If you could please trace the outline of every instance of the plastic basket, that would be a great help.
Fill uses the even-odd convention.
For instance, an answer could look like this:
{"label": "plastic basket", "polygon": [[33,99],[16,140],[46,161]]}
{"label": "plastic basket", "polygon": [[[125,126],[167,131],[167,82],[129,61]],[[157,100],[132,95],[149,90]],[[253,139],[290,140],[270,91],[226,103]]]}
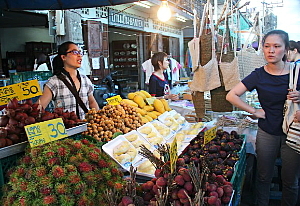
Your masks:
{"label": "plastic basket", "polygon": [[242,189],[244,181],[245,176],[246,164],[246,139],[245,135],[241,135],[245,138],[244,139],[240,152],[239,150],[239,161],[236,163],[233,176],[232,177],[230,182],[231,182],[235,191],[234,195],[232,199],[232,206],[236,206],[239,205],[241,198]]}

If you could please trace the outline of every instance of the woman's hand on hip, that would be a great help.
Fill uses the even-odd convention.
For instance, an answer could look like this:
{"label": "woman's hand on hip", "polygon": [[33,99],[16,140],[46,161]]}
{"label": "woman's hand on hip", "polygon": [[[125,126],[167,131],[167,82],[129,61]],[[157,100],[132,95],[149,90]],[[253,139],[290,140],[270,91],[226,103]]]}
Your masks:
{"label": "woman's hand on hip", "polygon": [[265,119],[265,111],[262,109],[255,109],[255,112],[251,114],[253,115],[249,116],[253,119],[259,119],[257,118]]}

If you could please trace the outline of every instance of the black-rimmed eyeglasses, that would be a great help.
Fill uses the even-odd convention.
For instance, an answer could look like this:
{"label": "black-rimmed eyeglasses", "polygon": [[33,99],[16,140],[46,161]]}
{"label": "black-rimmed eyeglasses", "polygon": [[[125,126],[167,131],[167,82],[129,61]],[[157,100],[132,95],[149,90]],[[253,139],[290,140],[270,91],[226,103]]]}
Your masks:
{"label": "black-rimmed eyeglasses", "polygon": [[74,55],[79,55],[83,56],[85,54],[81,51],[75,50],[70,51],[66,52],[66,54],[71,53]]}

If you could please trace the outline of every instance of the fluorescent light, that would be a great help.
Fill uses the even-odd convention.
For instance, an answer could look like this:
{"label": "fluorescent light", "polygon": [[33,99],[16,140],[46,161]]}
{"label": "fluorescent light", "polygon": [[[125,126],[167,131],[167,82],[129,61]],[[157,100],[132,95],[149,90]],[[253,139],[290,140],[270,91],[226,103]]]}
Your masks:
{"label": "fluorescent light", "polygon": [[134,4],[138,5],[145,8],[150,8],[151,6],[149,2],[145,1],[137,1],[139,2],[134,2]]}
{"label": "fluorescent light", "polygon": [[183,16],[182,16],[177,13],[175,14],[176,20],[183,22],[186,22],[188,19]]}

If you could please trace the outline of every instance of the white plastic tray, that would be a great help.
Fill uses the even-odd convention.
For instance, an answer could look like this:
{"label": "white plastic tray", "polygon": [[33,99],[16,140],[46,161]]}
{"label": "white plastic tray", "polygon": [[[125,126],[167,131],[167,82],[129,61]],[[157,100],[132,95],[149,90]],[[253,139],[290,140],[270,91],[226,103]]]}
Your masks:
{"label": "white plastic tray", "polygon": [[[155,124],[160,125],[158,126],[162,127],[166,129],[169,129],[170,131],[171,132],[167,135],[162,137],[166,140],[166,141],[171,138],[172,138],[172,137],[175,133],[175,131],[171,130],[171,129],[161,122],[157,120],[152,121],[151,123],[153,126],[154,127],[157,129],[155,126]],[[158,131],[159,133],[159,130]]]}
{"label": "white plastic tray", "polygon": [[144,138],[153,146],[156,148],[157,148],[157,147],[156,143],[152,143],[150,138],[147,137],[147,134],[146,134],[142,132],[144,128],[148,127],[151,128],[151,132],[154,132],[155,133],[155,137],[153,138],[158,137],[159,137],[163,140],[162,141],[158,143],[161,144],[165,144],[166,142],[166,141],[160,134],[152,124],[153,123],[149,122],[144,125],[138,128],[137,130],[143,137]]}
{"label": "white plastic tray", "polygon": [[138,160],[142,158],[137,151],[137,154],[134,159],[130,162],[125,162],[127,163],[122,164],[116,160],[113,154],[113,150],[115,147],[123,142],[128,142],[132,148],[134,148],[130,143],[123,135],[119,135],[119,136],[112,140],[102,146],[102,149],[110,156],[123,168],[128,171],[129,171],[131,163],[133,166],[134,164],[134,163],[138,161]]}

